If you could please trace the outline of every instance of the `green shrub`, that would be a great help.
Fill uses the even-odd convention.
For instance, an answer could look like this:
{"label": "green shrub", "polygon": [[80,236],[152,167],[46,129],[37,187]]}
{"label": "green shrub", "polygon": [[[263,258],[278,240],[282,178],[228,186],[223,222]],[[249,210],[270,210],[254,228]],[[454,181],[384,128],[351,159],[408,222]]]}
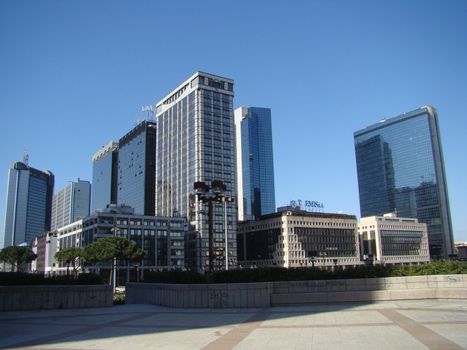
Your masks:
{"label": "green shrub", "polygon": [[193,272],[181,271],[146,272],[144,282],[155,283],[183,283],[187,284],[196,283],[239,283],[260,282],[283,281],[321,280],[336,279],[350,279],[405,276],[429,275],[444,274],[467,274],[467,262],[463,261],[435,261],[427,264],[413,265],[385,266],[381,265],[363,265],[355,267],[348,267],[344,269],[338,266],[334,269],[321,269],[316,267],[288,268],[270,268],[238,269],[214,272],[210,278],[206,278],[204,275]]}
{"label": "green shrub", "polygon": [[144,282],[153,283],[173,283],[194,284],[205,283],[206,281],[204,276],[195,272],[189,271],[185,271],[175,270],[173,271],[157,271],[159,272],[149,271],[144,273]]}
{"label": "green shrub", "polygon": [[113,295],[113,305],[121,305],[125,304],[125,292],[123,291],[116,291]]}

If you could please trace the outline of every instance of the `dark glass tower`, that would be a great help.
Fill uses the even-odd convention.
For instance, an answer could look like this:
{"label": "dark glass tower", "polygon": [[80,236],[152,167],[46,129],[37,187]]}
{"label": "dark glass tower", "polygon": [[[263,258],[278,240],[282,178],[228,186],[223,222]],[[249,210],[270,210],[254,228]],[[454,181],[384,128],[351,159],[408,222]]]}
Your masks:
{"label": "dark glass tower", "polygon": [[97,209],[103,209],[110,204],[117,204],[117,187],[118,165],[118,142],[110,142],[95,154],[92,159],[93,164],[92,189],[91,212],[93,212]]}
{"label": "dark glass tower", "polygon": [[119,140],[118,161],[117,204],[122,205],[128,205],[134,208],[135,214],[144,215],[155,215],[155,187],[156,165],[156,123],[153,121],[143,121]]}
{"label": "dark glass tower", "polygon": [[235,110],[236,137],[237,139],[237,165],[238,175],[237,179],[239,208],[239,220],[258,219],[263,215],[269,214],[275,212],[275,197],[273,152],[271,118],[271,110],[268,108],[250,107],[241,107]]}
{"label": "dark glass tower", "polygon": [[428,225],[428,231],[430,254],[432,258],[439,259],[448,258],[449,254],[453,254],[453,237],[444,165],[438,123],[437,113],[434,108],[427,106],[391,119],[385,120],[354,133],[360,201],[361,216],[383,215],[388,212],[396,212],[399,217],[413,217]]}
{"label": "dark glass tower", "polygon": [[0,248],[15,245],[25,244],[30,245],[33,239],[37,236],[51,229],[51,214],[54,183],[54,175],[49,171],[43,171],[33,168],[22,162],[16,162],[9,170],[9,174],[5,220],[5,229],[3,238],[3,242],[0,242]]}

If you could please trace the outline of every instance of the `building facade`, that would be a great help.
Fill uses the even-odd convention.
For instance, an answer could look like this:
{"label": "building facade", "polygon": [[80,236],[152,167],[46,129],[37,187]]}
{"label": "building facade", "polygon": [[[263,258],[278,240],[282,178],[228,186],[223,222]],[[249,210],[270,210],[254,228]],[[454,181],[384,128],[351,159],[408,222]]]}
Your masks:
{"label": "building facade", "polygon": [[142,215],[155,215],[155,187],[156,165],[156,123],[153,121],[143,121],[119,140],[118,161],[117,203],[120,205],[127,205],[134,208],[135,214]]}
{"label": "building facade", "polygon": [[51,229],[52,231],[76,221],[82,218],[89,216],[90,210],[91,188],[90,182],[78,179],[76,182],[71,182],[61,190],[53,195],[52,208]]}
{"label": "building facade", "polygon": [[241,107],[235,110],[236,141],[237,159],[238,219],[241,221],[245,220],[258,219],[263,215],[269,214],[276,211],[275,202],[274,168],[273,159],[273,149],[271,119],[271,110],[268,108],[250,107]]}
{"label": "building facade", "polygon": [[384,120],[354,133],[355,148],[358,177],[361,217],[379,216],[389,212],[396,212],[399,217],[417,218],[420,223],[427,223],[430,254],[433,259],[447,259],[453,252],[453,237],[443,157],[439,132],[437,111],[429,105],[391,119]]}
{"label": "building facade", "polygon": [[22,162],[16,162],[9,170],[4,234],[0,243],[0,248],[16,245],[26,244],[30,245],[34,237],[50,230],[51,222],[51,214],[54,183],[54,175],[49,171],[43,171],[33,168]]}
{"label": "building facade", "polygon": [[455,245],[455,253],[457,254],[457,258],[460,260],[467,260],[467,242],[456,242]]}
{"label": "building facade", "polygon": [[239,222],[237,235],[238,257],[238,264],[243,267],[318,267],[353,266],[360,265],[359,249],[357,231],[357,221],[355,216],[342,214],[317,213],[301,211],[285,211],[263,216],[260,220]]}
{"label": "building facade", "polygon": [[123,206],[111,205],[104,209],[96,211],[91,215],[51,232],[46,233],[43,240],[38,239],[35,245],[40,258],[38,268],[44,269],[36,271],[51,273],[64,273],[68,267],[58,264],[54,257],[56,252],[62,249],[74,247],[85,247],[100,238],[114,236],[123,237],[136,242],[137,246],[145,251],[145,256],[141,266],[144,270],[167,269],[180,269],[184,267],[184,238],[188,230],[187,219],[179,217],[159,217],[134,214],[134,208]]}
{"label": "building facade", "polygon": [[362,218],[358,226],[361,259],[369,263],[388,265],[389,264],[422,263],[429,262],[430,258],[428,246],[427,225],[424,223],[419,223],[417,219],[411,218],[401,218],[392,213],[381,216],[374,216]]}
{"label": "building facade", "polygon": [[[188,217],[196,235],[190,239],[190,248],[187,254],[187,266],[193,269],[204,270],[208,265],[208,224],[207,205],[194,197],[194,183],[200,181],[210,185],[213,180],[222,181],[226,186],[225,196],[236,197],[235,136],[233,107],[233,80],[198,71],[156,105],[157,129],[156,203],[156,215]],[[225,249],[224,229],[227,225],[228,257],[229,265],[236,266],[236,241],[235,237],[237,216],[236,203],[229,203],[225,206],[221,203],[214,203],[214,251],[223,252],[224,257],[216,256],[215,269],[225,268]]]}
{"label": "building facade", "polygon": [[117,204],[117,189],[118,167],[118,142],[114,142],[110,142],[100,150],[94,154],[92,160],[93,166],[91,211],[93,212],[97,209],[102,209],[111,204]]}

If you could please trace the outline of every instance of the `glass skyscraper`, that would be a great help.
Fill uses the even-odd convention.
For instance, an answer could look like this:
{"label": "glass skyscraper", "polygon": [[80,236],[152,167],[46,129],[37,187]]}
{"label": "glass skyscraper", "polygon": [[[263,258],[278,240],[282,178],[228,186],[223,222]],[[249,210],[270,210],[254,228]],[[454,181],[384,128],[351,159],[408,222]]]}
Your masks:
{"label": "glass skyscraper", "polygon": [[237,168],[238,174],[237,178],[238,190],[238,215],[240,221],[252,219],[259,219],[262,215],[274,213],[276,209],[275,204],[274,169],[273,160],[273,150],[271,120],[271,110],[268,108],[250,107],[241,107],[235,110],[236,137],[237,155]]}
{"label": "glass skyscraper", "polygon": [[55,230],[83,218],[89,216],[90,210],[91,185],[89,181],[84,181],[79,179],[75,182],[71,182],[53,196],[52,207],[51,230]]}
{"label": "glass skyscraper", "polygon": [[142,215],[155,215],[155,203],[156,147],[156,123],[153,121],[143,121],[119,140],[118,161],[117,204],[131,206],[134,210],[135,214]]}
{"label": "glass skyscraper", "polygon": [[[165,216],[183,216],[188,218],[196,233],[187,242],[186,265],[191,268],[202,269],[207,268],[208,258],[208,225],[207,204],[199,202],[195,197],[193,187],[195,182],[202,181],[210,185],[213,180],[221,180],[226,186],[226,196],[236,197],[235,148],[235,137],[233,107],[233,80],[198,71],[156,105],[157,129],[156,203],[156,215]],[[236,222],[237,218],[236,203],[226,204],[227,217],[224,216],[224,203],[214,203],[214,250],[216,257],[214,264],[216,269],[223,268],[225,264],[224,224],[227,224],[228,238],[228,258],[231,265],[236,265]]]}
{"label": "glass skyscraper", "polygon": [[97,152],[94,155],[92,159],[93,165],[91,211],[93,212],[97,209],[103,209],[110,204],[117,204],[117,193],[118,159],[118,142],[111,141],[105,146]]}
{"label": "glass skyscraper", "polygon": [[54,175],[49,171],[43,171],[33,168],[22,162],[16,162],[9,171],[6,210],[5,215],[5,229],[3,239],[0,243],[0,248],[16,245],[25,244],[30,245],[33,239],[37,236],[45,232],[50,230],[52,201],[54,182]]}
{"label": "glass skyscraper", "polygon": [[434,108],[426,106],[391,119],[384,120],[354,133],[360,201],[361,216],[364,217],[394,212],[400,217],[410,217],[417,218],[419,222],[426,223],[428,227],[429,248],[431,257],[435,259],[448,258],[449,254],[453,254],[453,237],[443,157],[439,132],[437,113]]}

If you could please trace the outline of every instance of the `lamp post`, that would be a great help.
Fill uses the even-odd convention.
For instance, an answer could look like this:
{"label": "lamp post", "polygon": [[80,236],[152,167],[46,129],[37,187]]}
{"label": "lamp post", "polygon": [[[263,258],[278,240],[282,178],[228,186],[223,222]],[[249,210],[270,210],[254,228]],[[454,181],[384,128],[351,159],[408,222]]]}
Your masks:
{"label": "lamp post", "polygon": [[194,183],[194,188],[195,194],[200,201],[204,203],[208,203],[208,215],[209,219],[208,222],[209,234],[208,238],[209,254],[209,273],[212,273],[214,269],[214,262],[213,241],[214,237],[213,222],[213,201],[221,202],[224,197],[224,194],[226,190],[226,185],[221,181],[217,180],[213,180],[210,186],[205,183],[206,182],[198,181]]}
{"label": "lamp post", "polygon": [[225,248],[224,252],[225,254],[225,269],[227,272],[228,268],[228,231],[227,202],[233,203],[234,199],[235,198],[225,196],[224,198],[223,196],[224,208],[224,223],[225,243]]}

